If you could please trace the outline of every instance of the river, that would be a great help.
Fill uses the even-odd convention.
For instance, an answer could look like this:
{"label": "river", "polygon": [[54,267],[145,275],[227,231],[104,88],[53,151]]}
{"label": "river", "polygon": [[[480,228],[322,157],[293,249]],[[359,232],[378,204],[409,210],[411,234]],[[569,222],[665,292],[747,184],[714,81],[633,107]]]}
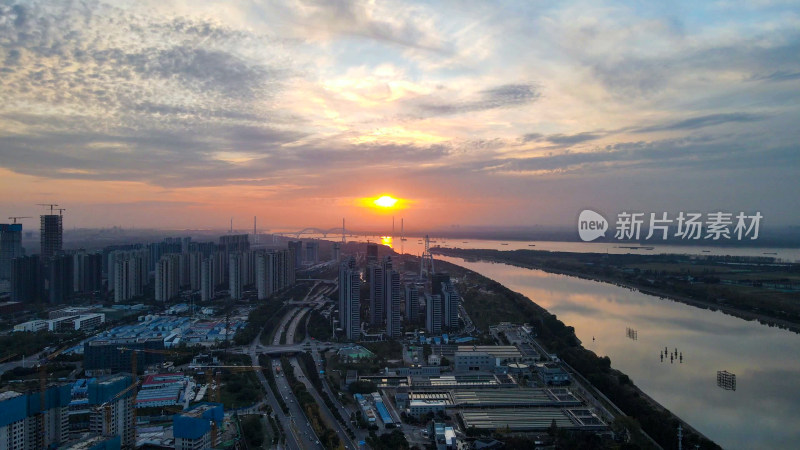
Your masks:
{"label": "river", "polygon": [[[552,241],[525,241],[474,239],[453,239],[431,238],[430,247],[439,246],[447,248],[480,249],[513,250],[534,250],[587,253],[636,254],[644,255],[653,254],[681,254],[703,256],[721,256],[725,255],[759,257],[771,257],[784,262],[800,262],[800,248],[749,247],[743,246],[700,246],[647,244],[640,246],[636,244],[618,243],[574,242]],[[359,236],[350,239],[377,242],[391,247],[396,251],[419,256],[424,250],[424,242],[422,237],[407,237],[403,242],[400,237],[382,236]],[[325,239],[337,241],[341,238],[336,235],[330,235]],[[322,239],[323,235],[309,235],[315,239]]]}
{"label": "river", "polygon": [[[573,327],[584,346],[601,356],[609,355],[613,367],[625,372],[646,393],[726,449],[796,448],[800,442],[800,358],[800,337],[795,333],[726,315],[647,295],[618,286],[535,270],[488,262],[467,262],[463,258],[437,257],[482,274],[528,297]],[[717,373],[720,369],[736,374],[736,391],[717,387]],[[669,357],[676,349],[684,362]],[[660,356],[666,346],[669,353],[662,363]]]}
{"label": "river", "polygon": [[[475,262],[437,255],[435,259],[443,259],[482,274],[526,296],[558,317],[566,324],[572,326],[585,347],[600,355],[610,357],[613,367],[626,373],[646,393],[726,449],[796,449],[800,439],[800,336],[789,331],[656,297],[609,284],[497,263]],[[435,238],[431,246],[510,250],[521,249],[578,252],[758,256],[771,256],[783,261],[800,261],[800,248],[678,246],[672,245],[654,245],[652,250],[636,249],[598,243],[538,241],[534,242]],[[409,236],[404,242],[397,238],[374,236],[368,238],[408,254],[419,255],[424,251],[423,239]],[[736,390],[727,390],[717,386],[717,372],[725,370],[736,375]],[[677,350],[679,356],[671,362],[669,356]],[[660,356],[666,347],[668,351],[664,361]],[[629,329],[635,332],[636,340],[629,337]]]}

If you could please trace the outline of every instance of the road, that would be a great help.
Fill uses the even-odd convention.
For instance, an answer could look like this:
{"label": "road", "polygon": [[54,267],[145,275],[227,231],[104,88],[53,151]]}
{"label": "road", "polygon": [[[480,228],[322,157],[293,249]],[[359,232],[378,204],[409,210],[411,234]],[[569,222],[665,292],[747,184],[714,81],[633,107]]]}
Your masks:
{"label": "road", "polygon": [[[304,449],[319,448],[323,448],[320,444],[317,436],[299,405],[293,393],[285,376],[277,373],[276,368],[280,366],[280,360],[275,358],[271,358],[270,363],[276,382],[279,392],[277,394],[282,396],[289,409],[289,415],[292,419],[284,426],[287,430],[291,429],[297,433],[298,439]],[[286,333],[286,342],[293,342],[294,333],[299,319],[307,310],[305,307],[293,320],[293,316],[298,308],[291,308],[286,313],[282,319],[273,339],[273,346],[280,345],[281,335]]]}
{"label": "road", "polygon": [[[304,374],[304,370],[296,357],[291,357],[290,362],[294,368],[299,380],[303,383],[318,405],[321,412],[330,426],[332,427],[346,447],[354,449],[356,444],[349,438],[344,427],[336,418],[330,410],[315,387],[307,378]],[[295,317],[291,324],[287,333],[287,342],[293,342],[297,327],[304,316],[310,309],[305,309]],[[317,370],[321,369],[320,362],[320,357],[317,348],[317,343],[312,344],[313,351],[312,356],[317,363]],[[349,413],[342,416],[344,420],[349,420]],[[305,336],[305,343],[310,344],[308,336]],[[332,400],[334,399],[328,389],[328,394]],[[309,320],[306,316],[305,321]]]}
{"label": "road", "polygon": [[[277,394],[282,396],[289,410],[288,414],[284,414],[273,393],[265,377],[261,371],[257,371],[257,377],[267,393],[268,401],[286,434],[286,449],[318,449],[322,448],[303,412],[299,407],[297,401],[284,376],[276,373],[276,367],[280,365],[280,360],[273,358],[269,358],[269,369],[273,372],[278,390]],[[259,364],[260,333],[249,346],[249,352],[253,366]],[[296,309],[292,308],[284,315],[274,338],[274,343],[279,342],[280,336]]]}
{"label": "road", "polygon": [[[290,420],[283,412],[278,403],[266,378],[260,369],[255,372],[259,381],[266,392],[266,400],[271,407],[277,419],[280,423],[286,434],[286,447],[289,449],[299,449],[301,440],[296,431],[290,427]],[[260,364],[257,352],[257,343],[259,342],[261,333],[254,339],[250,347],[250,354],[252,365],[257,366]]]}
{"label": "road", "polygon": [[[323,389],[331,400],[341,416],[346,422],[345,424],[340,424],[339,429],[336,431],[348,447],[353,449],[357,448],[354,441],[350,439],[343,427],[345,426],[355,433],[356,438],[355,441],[361,441],[366,440],[367,433],[354,427],[350,422],[350,416],[352,412],[345,408],[331,390],[326,377],[322,374],[320,377]],[[312,355],[316,363],[316,367],[318,371],[323,370],[322,357],[319,351],[319,346],[315,345],[312,348]],[[315,390],[314,394],[316,399],[318,397]]]}

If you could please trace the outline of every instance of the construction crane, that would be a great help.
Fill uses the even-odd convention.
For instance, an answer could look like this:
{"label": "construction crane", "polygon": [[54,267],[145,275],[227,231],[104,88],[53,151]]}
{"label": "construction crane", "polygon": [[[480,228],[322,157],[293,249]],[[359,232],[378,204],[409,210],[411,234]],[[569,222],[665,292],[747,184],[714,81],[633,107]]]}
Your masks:
{"label": "construction crane", "polygon": [[63,211],[66,211],[66,208],[55,208],[56,211],[59,211],[59,215],[63,215]]}
{"label": "construction crane", "polygon": [[[131,364],[132,382],[128,389],[131,389],[138,384],[138,362],[137,353],[166,354],[189,354],[191,353],[167,350],[151,349],[135,349],[127,347],[117,347],[117,350],[122,351],[131,351]],[[134,447],[136,440],[136,425],[137,421],[136,416],[136,407],[137,391],[133,390],[132,400],[133,408],[131,430],[132,428]]]}
{"label": "construction crane", "polygon": [[47,373],[47,363],[48,363],[63,352],[71,347],[71,344],[55,351],[40,359],[39,366],[40,401],[38,429],[39,433],[38,438],[40,441],[40,448],[44,448],[45,440],[45,417],[44,417],[46,405]]}
{"label": "construction crane", "polygon": [[[108,435],[114,434],[111,425],[112,420],[111,413],[111,405],[117,400],[136,388],[140,383],[138,380],[128,386],[113,397],[97,407],[93,408],[93,411],[98,412],[102,412],[104,415],[104,423],[106,428],[102,432],[103,434]],[[135,428],[134,430],[134,440],[135,438]],[[135,410],[135,403],[134,406],[134,412]]]}
{"label": "construction crane", "polygon": [[[220,403],[221,380],[220,379],[221,371],[218,370],[212,375],[212,369],[224,369],[234,372],[257,371],[264,368],[261,366],[248,366],[227,365],[223,366],[197,366],[198,369],[206,369],[207,384],[208,388],[212,390],[209,394],[209,400],[213,402]],[[217,438],[217,428],[216,424],[212,419],[211,428],[211,439],[212,445],[215,445]],[[195,411],[187,412],[181,412],[181,414],[187,415],[191,415],[191,413],[198,413]],[[212,386],[212,376],[214,379],[213,389]]]}
{"label": "construction crane", "polygon": [[36,204],[39,206],[49,207],[51,215],[53,214],[53,211],[56,206],[60,206],[57,204]]}
{"label": "construction crane", "polygon": [[30,216],[11,216],[7,218],[14,221],[12,222],[15,224],[17,224],[18,219],[20,219],[33,218]]}

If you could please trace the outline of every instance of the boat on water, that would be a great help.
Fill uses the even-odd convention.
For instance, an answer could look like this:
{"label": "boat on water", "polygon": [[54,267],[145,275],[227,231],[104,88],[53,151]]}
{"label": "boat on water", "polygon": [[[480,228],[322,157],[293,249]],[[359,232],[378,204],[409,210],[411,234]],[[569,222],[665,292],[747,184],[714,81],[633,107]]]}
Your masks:
{"label": "boat on water", "polygon": [[501,245],[502,245],[506,246],[510,244],[506,243],[501,243]]}
{"label": "boat on water", "polygon": [[710,253],[710,250],[702,250],[703,253]]}
{"label": "boat on water", "polygon": [[764,255],[777,255],[777,252],[763,252]]}
{"label": "boat on water", "polygon": [[529,247],[534,247],[537,245],[533,244],[528,244]]}

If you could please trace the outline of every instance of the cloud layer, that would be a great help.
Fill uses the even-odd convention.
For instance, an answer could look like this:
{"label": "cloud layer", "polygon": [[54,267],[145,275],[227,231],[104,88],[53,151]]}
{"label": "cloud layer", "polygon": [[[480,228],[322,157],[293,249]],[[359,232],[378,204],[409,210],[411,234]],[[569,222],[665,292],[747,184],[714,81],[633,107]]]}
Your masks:
{"label": "cloud layer", "polygon": [[[266,207],[283,211],[278,224],[302,224],[353,214],[368,222],[369,216],[350,207],[353,198],[391,191],[417,200],[418,209],[407,214],[419,223],[568,223],[578,209],[596,201],[611,209],[640,204],[659,210],[735,206],[768,211],[778,223],[796,223],[800,218],[780,205],[799,184],[800,48],[797,11],[789,5],[750,6],[747,15],[721,4],[685,4],[680,16],[656,6],[567,2],[546,6],[526,2],[494,4],[296,1],[292,2],[111,2],[95,0],[83,2],[38,1],[0,4],[0,166],[3,188],[15,187],[21,196],[0,205],[15,210],[56,191],[85,210],[112,200],[86,194],[130,182],[123,199],[143,211],[149,203],[170,204],[196,221],[192,209],[238,208],[244,216]],[[732,201],[707,183],[728,178],[738,199]],[[673,192],[653,183],[630,192],[627,188],[644,179],[668,185],[674,177],[683,181]],[[75,213],[74,220],[91,226],[97,217]],[[333,206],[309,214],[309,204]],[[595,182],[588,194],[582,187]]]}

